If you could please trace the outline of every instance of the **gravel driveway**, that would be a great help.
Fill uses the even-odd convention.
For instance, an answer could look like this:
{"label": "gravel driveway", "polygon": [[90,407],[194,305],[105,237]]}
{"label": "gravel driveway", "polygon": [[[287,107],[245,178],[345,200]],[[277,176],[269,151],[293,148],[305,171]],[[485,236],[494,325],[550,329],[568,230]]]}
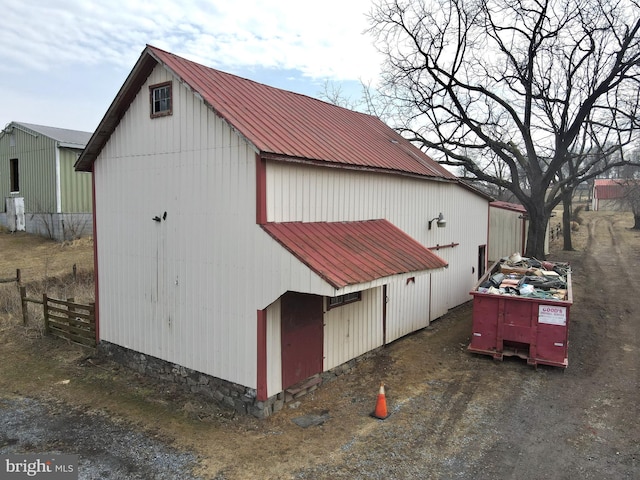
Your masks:
{"label": "gravel driveway", "polygon": [[129,425],[94,411],[83,412],[55,402],[44,403],[31,399],[18,397],[10,399],[0,399],[0,456],[15,453],[54,453],[79,455],[79,478],[89,480],[135,480],[152,479],[165,480],[182,479],[187,480],[196,479],[189,473],[197,461],[195,454],[178,451],[161,439],[135,431]]}

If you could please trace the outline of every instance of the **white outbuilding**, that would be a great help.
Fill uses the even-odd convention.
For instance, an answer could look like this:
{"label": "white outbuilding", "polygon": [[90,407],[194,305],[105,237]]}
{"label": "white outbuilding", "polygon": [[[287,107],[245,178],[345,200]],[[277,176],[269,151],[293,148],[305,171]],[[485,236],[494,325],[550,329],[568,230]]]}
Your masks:
{"label": "white outbuilding", "polygon": [[99,348],[139,370],[173,378],[197,391],[259,417],[273,413],[285,403],[352,365],[356,359],[424,326],[470,299],[469,292],[486,267],[489,198],[464,184],[376,117],[344,109],[303,95],[277,89],[204,66],[147,45],[76,164],[76,170],[93,172],[94,240],[96,251],[96,302]]}

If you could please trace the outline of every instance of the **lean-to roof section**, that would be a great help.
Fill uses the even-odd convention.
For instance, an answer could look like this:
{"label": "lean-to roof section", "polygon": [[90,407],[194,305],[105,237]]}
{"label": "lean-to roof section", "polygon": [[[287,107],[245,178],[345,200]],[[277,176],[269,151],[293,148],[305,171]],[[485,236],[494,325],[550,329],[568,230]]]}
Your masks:
{"label": "lean-to roof section", "polygon": [[447,267],[448,263],[385,219],[347,222],[288,222],[263,224],[262,228],[286,249],[334,288],[339,289],[347,286],[360,284],[399,274],[415,273]]}

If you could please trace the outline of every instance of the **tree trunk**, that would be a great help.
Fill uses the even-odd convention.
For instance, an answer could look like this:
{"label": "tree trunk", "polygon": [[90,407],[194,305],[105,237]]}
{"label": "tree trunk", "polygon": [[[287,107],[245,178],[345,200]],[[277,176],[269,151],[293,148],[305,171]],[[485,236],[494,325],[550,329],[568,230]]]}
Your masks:
{"label": "tree trunk", "polygon": [[640,230],[640,214],[634,214],[634,224],[633,229]]}
{"label": "tree trunk", "polygon": [[529,211],[529,221],[526,246],[525,257],[534,258],[541,260],[545,260],[545,243],[548,220],[548,214],[546,214],[534,211]]}
{"label": "tree trunk", "polygon": [[562,220],[563,228],[563,250],[568,251],[572,251],[572,232],[571,228],[572,212],[572,191],[563,193],[562,197],[563,207],[563,216]]}

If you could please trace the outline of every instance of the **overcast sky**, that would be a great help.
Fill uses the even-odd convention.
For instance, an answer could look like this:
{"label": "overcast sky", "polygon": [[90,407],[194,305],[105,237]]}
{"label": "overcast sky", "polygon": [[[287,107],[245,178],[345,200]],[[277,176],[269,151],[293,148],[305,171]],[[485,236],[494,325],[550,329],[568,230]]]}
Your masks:
{"label": "overcast sky", "polygon": [[94,130],[145,47],[149,44],[212,67],[270,85],[316,97],[321,93],[326,79],[341,87],[347,96],[358,97],[360,81],[375,81],[381,61],[373,46],[372,38],[364,32],[368,25],[366,15],[372,7],[372,0],[99,0],[0,0],[2,23],[0,30],[0,129],[12,121],[88,131]]}

